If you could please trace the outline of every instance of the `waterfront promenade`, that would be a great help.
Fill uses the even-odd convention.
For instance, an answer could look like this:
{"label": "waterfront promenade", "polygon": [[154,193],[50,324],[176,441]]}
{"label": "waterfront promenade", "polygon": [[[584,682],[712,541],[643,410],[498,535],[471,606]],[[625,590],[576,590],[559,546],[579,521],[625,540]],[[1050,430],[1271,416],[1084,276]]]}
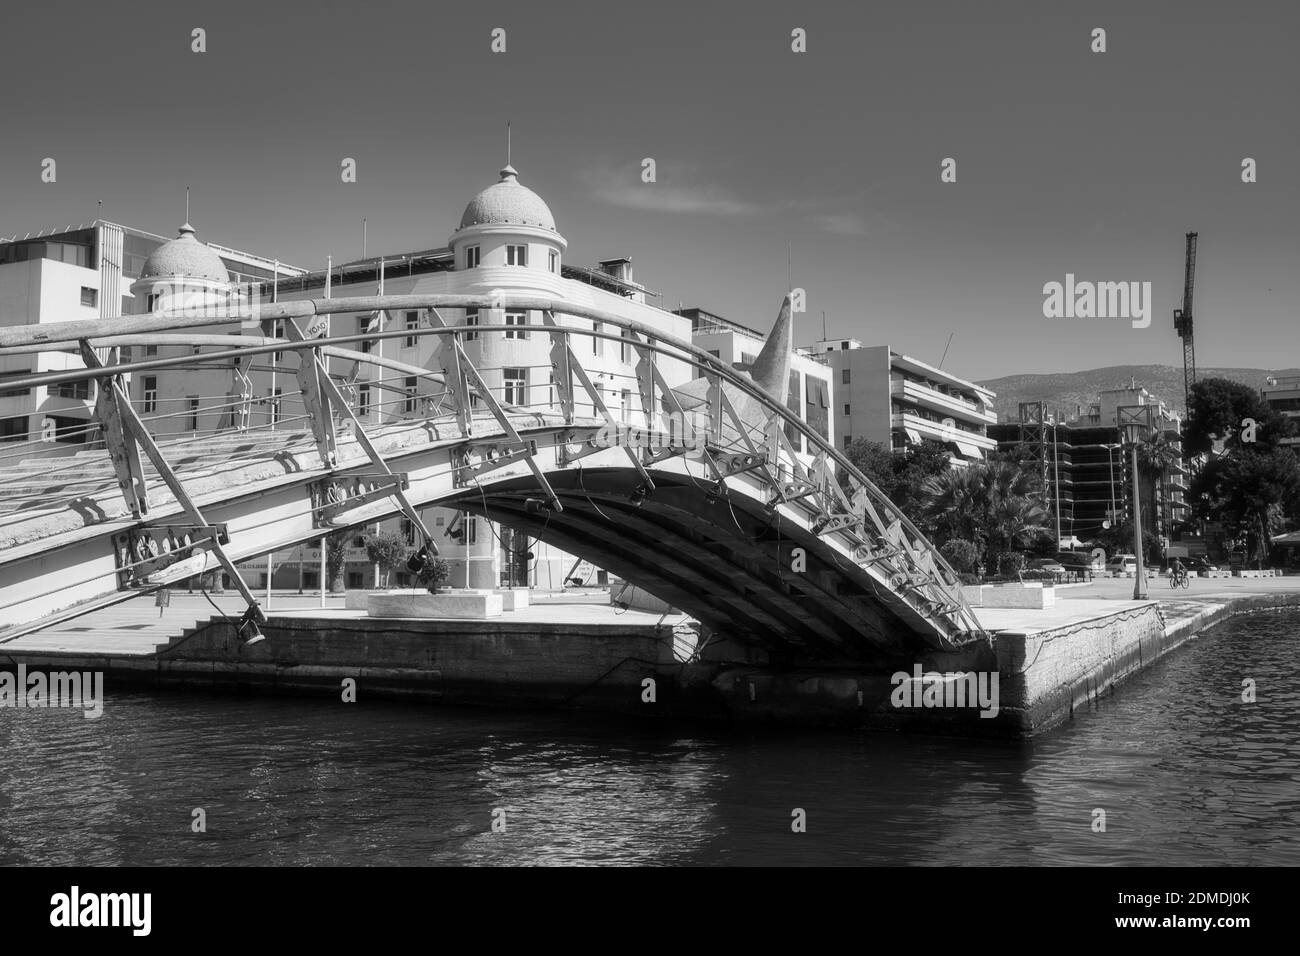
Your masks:
{"label": "waterfront promenade", "polygon": [[486,620],[379,619],[345,606],[344,598],[292,593],[272,595],[265,643],[245,648],[233,633],[239,607],[235,595],[213,596],[228,622],[199,594],[174,593],[170,607],[160,609],[145,600],[128,602],[0,644],[0,667],[102,669],[120,686],[260,689],[275,694],[337,694],[340,679],[357,677],[373,695],[512,707],[579,707],[645,714],[644,681],[651,676],[660,688],[655,714],[765,724],[892,728],[981,736],[1031,737],[1057,726],[1202,632],[1239,612],[1300,606],[1300,577],[1196,579],[1190,589],[1171,590],[1163,578],[1150,581],[1147,601],[1132,601],[1132,579],[1106,579],[1059,588],[1052,608],[980,608],[977,614],[994,639],[978,658],[920,657],[905,670],[997,673],[1001,700],[988,721],[976,710],[900,710],[892,698],[891,670],[812,662],[794,669],[751,655],[742,646],[697,647],[698,633],[681,613],[656,613],[610,607],[608,590],[535,594],[530,605]]}
{"label": "waterfront promenade", "polygon": [[[217,615],[200,593],[175,592],[169,608],[154,608],[148,598],[124,603],[0,644],[0,654],[31,653],[66,653],[123,656],[149,655],[183,630]],[[1132,579],[1116,578],[1057,588],[1057,605],[1046,609],[979,608],[977,612],[983,625],[993,631],[1039,631],[1056,629],[1089,618],[1122,610],[1132,604]],[[1189,589],[1171,590],[1164,578],[1150,580],[1147,598],[1158,603],[1167,625],[1192,618],[1207,607],[1254,595],[1300,594],[1300,576],[1253,579],[1229,578],[1195,579]],[[536,596],[527,608],[509,613],[509,620],[522,623],[554,624],[679,624],[685,616],[680,614],[663,615],[633,610],[622,611],[609,605],[607,590],[567,593],[552,603]],[[351,619],[365,617],[365,612],[345,609],[343,595],[328,595],[323,609],[318,593],[274,592],[267,616]],[[236,620],[243,611],[237,594],[212,595],[220,610]]]}

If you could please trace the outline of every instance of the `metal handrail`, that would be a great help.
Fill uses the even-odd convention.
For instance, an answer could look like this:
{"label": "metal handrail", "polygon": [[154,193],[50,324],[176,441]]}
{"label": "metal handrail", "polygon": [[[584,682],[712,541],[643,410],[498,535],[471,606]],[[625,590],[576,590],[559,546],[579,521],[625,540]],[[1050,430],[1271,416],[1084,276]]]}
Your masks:
{"label": "metal handrail", "polygon": [[[692,343],[665,337],[662,331],[595,307],[539,296],[428,294],[350,297],[302,300],[261,305],[255,315],[218,316],[157,313],[103,320],[85,320],[0,330],[0,356],[13,349],[42,351],[86,339],[92,347],[102,347],[133,336],[138,343],[142,334],[161,345],[173,343],[173,338],[156,333],[250,320],[269,321],[345,313],[411,309],[476,309],[540,311],[602,322],[602,329],[528,326],[530,330],[549,335],[555,332],[625,342],[624,329],[646,338],[635,345],[703,369],[759,401],[769,413],[777,415],[835,463],[849,481],[866,491],[872,502],[905,530],[911,540],[928,552],[942,579],[934,581],[978,634],[984,631],[960,590],[960,576],[904,513],[834,446],[751,379]],[[196,356],[192,354],[58,373],[42,373],[5,381],[6,388],[30,387],[192,364],[197,356],[208,362],[270,352],[333,347],[344,343],[416,336],[518,330],[517,325],[475,324],[371,332],[289,341],[262,339],[265,344],[217,351]],[[371,353],[353,352],[345,357],[374,364],[385,364]],[[605,332],[603,326],[611,326],[619,331]]]}

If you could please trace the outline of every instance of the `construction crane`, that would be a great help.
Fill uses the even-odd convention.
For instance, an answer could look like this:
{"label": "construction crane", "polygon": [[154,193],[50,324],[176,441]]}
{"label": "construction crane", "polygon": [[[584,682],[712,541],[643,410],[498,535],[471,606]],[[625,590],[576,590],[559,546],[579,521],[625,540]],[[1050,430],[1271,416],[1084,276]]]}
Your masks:
{"label": "construction crane", "polygon": [[1192,308],[1194,277],[1198,232],[1187,232],[1186,238],[1185,279],[1183,308],[1174,310],[1174,326],[1183,343],[1185,399],[1185,409],[1190,410],[1190,390],[1196,380]]}

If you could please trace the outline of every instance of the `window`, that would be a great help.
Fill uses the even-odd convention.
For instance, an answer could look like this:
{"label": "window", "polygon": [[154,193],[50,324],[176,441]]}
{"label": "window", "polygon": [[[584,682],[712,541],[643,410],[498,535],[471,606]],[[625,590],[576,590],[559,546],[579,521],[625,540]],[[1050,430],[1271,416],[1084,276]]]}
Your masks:
{"label": "window", "polygon": [[527,404],[526,393],[526,369],[522,368],[512,367],[503,369],[503,402],[507,405],[514,405],[521,406]]}
{"label": "window", "polygon": [[553,273],[559,273],[558,262],[558,252],[554,250],[549,250],[549,271]]}
{"label": "window", "polygon": [[82,306],[93,307],[97,306],[97,290],[87,287],[81,287],[80,292],[80,302]]}
{"label": "window", "polygon": [[88,400],[90,396],[88,381],[78,381],[59,384],[51,387],[50,392],[53,397],[65,398],[79,400]]}
{"label": "window", "polygon": [[846,450],[849,447],[852,441],[851,436],[846,434],[843,438],[844,446]]}
{"label": "window", "polygon": [[621,391],[621,421],[628,424],[631,411],[632,399],[630,390],[626,389]]}
{"label": "window", "polygon": [[527,245],[506,245],[506,253],[507,265],[514,266],[527,266]]}
{"label": "window", "polygon": [[843,415],[848,416],[851,414],[850,409],[850,404],[846,402],[843,406]]}
{"label": "window", "polygon": [[[592,344],[592,354],[598,356],[602,354],[602,344],[603,340],[593,335]],[[592,325],[593,331],[599,333],[602,328],[602,324],[598,321],[593,321]]]}
{"label": "window", "polygon": [[716,358],[720,358],[720,350],[712,349],[707,350],[708,354]]}
{"label": "window", "polygon": [[[358,318],[357,330],[358,334],[365,334],[370,331],[370,319],[364,316]],[[358,348],[361,353],[365,354],[369,354],[372,350],[374,344],[373,340],[364,339],[358,343]]]}
{"label": "window", "polygon": [[146,312],[152,313],[157,310],[161,297],[161,293],[152,293],[147,296],[146,301]]}
{"label": "window", "polygon": [[415,530],[413,522],[409,519],[403,518],[400,523],[400,533],[404,538],[408,544],[414,544],[415,540]]}
{"label": "window", "polygon": [[465,254],[465,268],[469,269],[478,267],[480,263],[480,247],[476,245],[466,247]]}
{"label": "window", "polygon": [[555,406],[556,402],[556,382],[554,372],[551,372],[549,376],[548,395],[548,404],[551,406]]}
{"label": "window", "polygon": [[631,362],[631,355],[632,351],[630,342],[631,332],[627,330],[623,330],[621,334],[620,349],[620,361],[625,364]]}
{"label": "window", "polygon": [[271,424],[275,424],[279,422],[281,417],[281,402],[282,388],[276,388],[271,396],[270,409],[270,416]]}
{"label": "window", "polygon": [[[463,324],[476,326],[480,324],[480,320],[479,309],[476,308],[466,309],[465,323]],[[477,340],[479,332],[467,332],[465,335],[465,341],[472,341]]]}
{"label": "window", "polygon": [[351,589],[359,589],[364,587],[363,576],[361,572],[348,572],[347,577],[347,587]]}
{"label": "window", "polygon": [[[418,311],[407,311],[405,314],[405,328],[408,333],[416,331],[419,327],[419,315]],[[404,338],[404,347],[410,348],[416,346],[417,342],[417,336],[409,334]]]}
{"label": "window", "polygon": [[157,376],[145,376],[143,379],[143,406],[142,410],[144,414],[149,414],[156,413],[158,395],[157,380]]}
{"label": "window", "polygon": [[145,357],[156,357],[158,354],[158,345],[145,345]]}
{"label": "window", "polygon": [[360,418],[369,418],[371,398],[371,389],[369,384],[363,383],[358,386],[358,392],[357,413]]}
{"label": "window", "polygon": [[850,384],[850,368],[843,368],[841,374],[841,384]]}
{"label": "window", "polygon": [[505,333],[505,338],[510,339],[527,339],[528,335],[526,328],[527,324],[527,312],[519,311],[509,311],[505,313],[505,322],[507,326],[513,326],[526,327],[519,329],[507,329]]}
{"label": "window", "polygon": [[28,418],[24,416],[0,419],[0,442],[13,442],[26,441],[28,437]]}
{"label": "window", "polygon": [[199,400],[197,396],[189,396],[187,405],[189,413],[188,420],[188,430],[194,431],[198,431],[198,416]]}
{"label": "window", "polygon": [[[279,339],[285,337],[285,325],[283,319],[277,319],[272,326],[272,337]],[[277,351],[273,353],[273,364],[278,363],[283,361],[284,355],[283,351]]]}
{"label": "window", "polygon": [[373,351],[374,341],[367,339],[361,341],[359,344],[361,353],[365,354],[369,354]]}
{"label": "window", "polygon": [[416,398],[418,385],[416,376],[405,376],[405,396],[403,409],[405,413],[414,413],[416,409]]}
{"label": "window", "polygon": [[477,517],[467,517],[465,520],[465,544],[470,545],[477,544],[478,538]]}

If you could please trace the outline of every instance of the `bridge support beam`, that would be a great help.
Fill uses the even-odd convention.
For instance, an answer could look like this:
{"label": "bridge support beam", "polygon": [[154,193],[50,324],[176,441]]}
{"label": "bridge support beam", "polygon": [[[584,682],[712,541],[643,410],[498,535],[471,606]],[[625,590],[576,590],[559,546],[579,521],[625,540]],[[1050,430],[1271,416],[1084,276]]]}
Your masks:
{"label": "bridge support beam", "polygon": [[[138,445],[133,436],[124,429],[122,415],[118,403],[126,398],[120,375],[100,382],[96,397],[95,412],[120,489],[132,516],[137,519],[148,515],[149,501]],[[110,349],[110,363],[102,362],[87,340],[83,339],[78,342],[81,354],[88,367],[101,367],[107,364],[116,364],[117,348]]]}
{"label": "bridge support beam", "polygon": [[[179,505],[183,508],[195,526],[208,527],[209,523],[188,493],[140,418],[132,407],[119,379],[114,379],[110,387],[115,394],[115,407],[120,426],[138,442]],[[217,537],[213,536],[209,547],[249,607],[246,617],[258,623],[265,623],[266,619],[261,607]],[[83,355],[89,367],[105,367],[88,343],[83,346]]]}

